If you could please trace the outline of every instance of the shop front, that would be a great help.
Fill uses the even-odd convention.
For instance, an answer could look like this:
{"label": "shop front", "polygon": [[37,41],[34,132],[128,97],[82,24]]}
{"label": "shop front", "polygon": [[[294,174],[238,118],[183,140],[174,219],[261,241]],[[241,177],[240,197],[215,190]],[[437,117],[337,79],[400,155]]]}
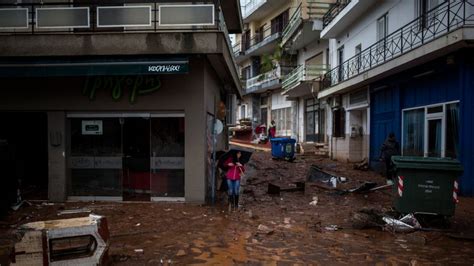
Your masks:
{"label": "shop front", "polygon": [[[61,69],[63,75],[44,75],[48,71],[27,79],[13,75],[19,71],[9,71],[10,77],[3,77],[0,101],[0,112],[5,118],[11,113],[42,113],[44,117],[47,152],[42,167],[47,167],[47,177],[48,198],[53,201],[76,200],[153,201],[175,201],[204,202],[206,193],[206,181],[207,149],[206,136],[208,115],[213,116],[217,105],[224,100],[225,93],[210,64],[204,58],[190,57],[181,65],[187,71],[170,73],[106,75],[96,68],[101,75],[82,75],[82,71],[90,71],[90,69]],[[216,142],[219,150],[224,142],[222,134]],[[15,135],[27,129],[18,127],[18,132],[11,128],[11,134]],[[31,128],[29,134],[40,134],[40,128]],[[32,74],[35,68],[24,69]]]}

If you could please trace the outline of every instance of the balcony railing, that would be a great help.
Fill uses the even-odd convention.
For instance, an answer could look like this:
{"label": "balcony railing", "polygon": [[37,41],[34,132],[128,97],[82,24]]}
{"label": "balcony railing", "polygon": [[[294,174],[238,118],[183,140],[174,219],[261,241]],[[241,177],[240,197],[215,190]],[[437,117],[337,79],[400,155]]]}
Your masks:
{"label": "balcony railing", "polygon": [[237,42],[233,47],[233,49],[235,56],[243,55],[241,54],[246,53],[251,53],[268,44],[274,41],[279,39],[281,36],[281,32],[285,25],[282,23],[275,23],[266,27],[262,31],[255,34],[249,39],[245,40],[243,37],[241,42]]}
{"label": "balcony railing", "polygon": [[261,6],[268,1],[266,0],[250,0],[244,5],[242,5],[242,16],[244,19],[251,15],[254,12]]}
{"label": "balcony railing", "polygon": [[324,15],[323,20],[323,27],[325,27],[331,23],[334,19],[351,1],[352,0],[337,0],[337,2],[331,5],[331,6],[327,13]]}
{"label": "balcony railing", "polygon": [[394,59],[460,28],[465,27],[474,27],[474,0],[466,0],[452,1],[452,0],[443,3],[427,12],[374,44],[355,56],[349,59],[325,74],[322,83],[322,88],[326,89],[345,81]]}
{"label": "balcony railing", "polygon": [[252,93],[258,91],[262,89],[269,88],[280,84],[280,79],[291,71],[291,68],[287,67],[281,67],[279,66],[272,70],[249,79],[243,81],[245,88],[245,93]]}
{"label": "balcony railing", "polygon": [[330,4],[326,2],[322,2],[311,0],[307,0],[307,5],[308,6],[304,7],[301,2],[290,19],[288,25],[284,29],[282,33],[282,44],[285,44],[293,35],[301,24],[302,20],[306,18],[311,20],[322,19],[324,15],[329,8]]}
{"label": "balcony railing", "polygon": [[308,65],[301,65],[296,68],[283,78],[282,85],[283,90],[288,91],[298,86],[301,82],[308,81],[318,80],[322,78],[324,74],[329,70],[328,66],[323,64],[319,65]]}
{"label": "balcony railing", "polygon": [[[203,4],[195,4],[191,5],[177,4],[173,2],[167,3],[158,0],[138,2],[134,0],[125,0],[118,4],[95,1],[90,0],[77,3],[62,3],[58,2],[44,3],[40,1],[36,3],[21,3],[11,4],[0,3],[0,33],[7,34],[82,33],[109,32],[150,32],[173,31],[204,31],[227,30],[222,28],[226,24],[220,23],[223,17],[218,7],[211,2]],[[196,16],[185,16],[191,12],[195,12]]]}

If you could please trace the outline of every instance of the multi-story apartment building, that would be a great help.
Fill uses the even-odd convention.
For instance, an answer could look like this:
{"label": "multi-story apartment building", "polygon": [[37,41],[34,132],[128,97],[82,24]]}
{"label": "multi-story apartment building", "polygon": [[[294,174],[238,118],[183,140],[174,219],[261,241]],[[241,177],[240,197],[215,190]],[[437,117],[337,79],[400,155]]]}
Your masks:
{"label": "multi-story apartment building", "polygon": [[[272,119],[276,122],[278,136],[291,136],[296,138],[300,141],[315,139],[318,132],[315,128],[315,124],[311,125],[308,135],[298,133],[300,129],[305,130],[304,105],[316,105],[306,99],[316,96],[311,90],[313,79],[319,77],[326,67],[326,49],[329,42],[318,39],[322,28],[322,18],[328,9],[331,1],[297,0],[288,1],[272,0],[250,0],[242,2],[242,12],[244,24],[244,29],[242,35],[237,35],[234,50],[237,62],[241,71],[242,84],[244,88],[244,96],[237,113],[237,118],[250,118],[255,126],[261,124],[269,124]],[[310,123],[314,123],[319,119],[313,115]]]}
{"label": "multi-story apartment building", "polygon": [[10,0],[0,2],[0,78],[2,86],[0,101],[0,160],[2,167],[3,189],[16,194],[16,184],[21,179],[22,186],[45,189],[39,198],[54,201],[77,200],[155,200],[203,202],[211,192],[213,163],[210,156],[214,149],[223,149],[226,144],[226,133],[213,137],[216,120],[233,123],[227,114],[233,114],[231,95],[241,96],[241,86],[228,34],[242,32],[240,4],[237,0],[215,1],[140,1],[38,0],[24,1]]}
{"label": "multi-story apartment building", "polygon": [[328,127],[330,153],[333,158],[352,161],[369,158],[372,167],[377,168],[381,144],[390,132],[394,132],[401,145],[401,154],[409,156],[449,157],[459,159],[464,167],[464,174],[460,180],[460,189],[464,195],[474,195],[474,168],[472,151],[474,147],[472,131],[474,97],[472,91],[473,61],[471,44],[474,37],[474,0],[399,0],[395,1],[355,0],[344,0],[334,4],[325,16],[321,38],[330,39],[330,60],[332,69],[324,76],[318,98],[328,103],[327,121],[332,121]]}
{"label": "multi-story apartment building", "polygon": [[327,125],[325,111],[325,102],[318,101],[317,94],[320,89],[320,81],[323,75],[329,68],[329,41],[320,38],[320,34],[323,28],[323,16],[329,10],[330,4],[335,2],[327,0],[307,1],[299,1],[297,8],[292,15],[289,24],[283,31],[281,44],[285,51],[296,59],[296,63],[293,67],[292,71],[283,78],[282,83],[282,95],[286,96],[286,101],[294,101],[296,108],[296,112],[292,118],[294,135],[299,143],[316,143],[325,144],[327,141],[326,129]]}

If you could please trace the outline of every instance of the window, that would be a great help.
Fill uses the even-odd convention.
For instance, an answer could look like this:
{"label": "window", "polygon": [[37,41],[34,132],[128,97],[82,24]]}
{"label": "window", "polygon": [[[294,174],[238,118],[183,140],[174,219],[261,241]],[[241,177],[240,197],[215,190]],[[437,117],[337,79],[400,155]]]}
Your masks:
{"label": "window", "polygon": [[338,137],[345,137],[345,110],[342,108],[338,108],[333,111],[333,136],[337,138]]}
{"label": "window", "polygon": [[71,260],[80,258],[89,257],[93,255],[97,247],[97,243],[93,236],[89,235],[79,236],[51,239],[49,242],[50,257],[52,261]]}
{"label": "window", "polygon": [[356,59],[356,64],[357,72],[359,72],[362,64],[361,63],[361,55],[362,49],[361,44],[360,44],[355,47],[355,54],[357,58]]}
{"label": "window", "polygon": [[241,69],[242,74],[241,72],[241,75],[243,80],[247,80],[251,78],[252,73],[251,72],[251,66],[247,66]]}
{"label": "window", "polygon": [[291,107],[287,108],[283,108],[274,110],[272,110],[272,120],[276,122],[276,125],[277,135],[290,135],[291,133],[291,121],[292,123],[291,114]]}
{"label": "window", "polygon": [[344,59],[344,47],[340,47],[338,50],[338,80],[341,81],[343,80],[344,76],[344,65],[343,67]]}
{"label": "window", "polygon": [[241,119],[246,118],[246,105],[242,105],[241,108],[241,117],[240,117]]}
{"label": "window", "polygon": [[368,96],[366,88],[352,93],[350,93],[349,99],[351,107],[353,105],[360,105],[364,104],[368,102]]}
{"label": "window", "polygon": [[273,19],[271,21],[271,33],[273,34],[282,32],[284,28],[285,28],[289,21],[289,10],[286,10],[279,15]]}
{"label": "window", "polygon": [[435,15],[433,12],[427,13],[431,10],[441,4],[445,2],[447,0],[416,0],[415,3],[415,17],[416,17],[420,19],[420,30],[427,27],[432,25],[434,21]]}
{"label": "window", "polygon": [[403,111],[402,146],[402,151],[404,156],[448,157],[454,158],[458,158],[459,154],[459,103],[446,103],[442,104],[412,109]]}
{"label": "window", "polygon": [[[377,48],[377,53],[379,57],[385,54],[386,40],[386,38],[388,34],[388,13],[387,13],[377,20],[377,39],[378,43]],[[382,58],[377,58],[380,59]]]}

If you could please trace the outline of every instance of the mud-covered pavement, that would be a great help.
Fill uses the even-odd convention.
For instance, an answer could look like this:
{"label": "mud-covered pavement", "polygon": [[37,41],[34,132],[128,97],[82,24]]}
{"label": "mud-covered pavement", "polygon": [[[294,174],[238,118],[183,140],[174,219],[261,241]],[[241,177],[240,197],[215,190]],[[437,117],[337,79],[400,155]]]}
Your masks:
{"label": "mud-covered pavement", "polygon": [[[391,190],[382,190],[364,194],[353,194],[339,195],[333,191],[320,188],[313,183],[307,183],[305,192],[284,192],[279,196],[268,196],[267,191],[268,181],[288,187],[294,181],[305,181],[310,164],[315,164],[327,171],[350,179],[343,187],[355,187],[363,181],[373,181],[383,184],[384,178],[375,173],[352,170],[350,165],[313,156],[301,156],[293,163],[271,160],[270,155],[264,152],[256,152],[249,163],[241,210],[229,214],[222,202],[213,207],[179,203],[73,203],[49,205],[33,204],[11,214],[1,226],[2,237],[4,244],[10,239],[8,233],[15,225],[38,220],[57,219],[74,216],[57,216],[58,210],[83,207],[108,218],[111,238],[109,254],[114,264],[123,265],[152,264],[256,264],[285,264],[290,263],[331,265],[338,264],[461,264],[472,265],[474,261],[474,241],[455,239],[448,236],[446,232],[418,232],[407,234],[397,234],[376,228],[360,230],[352,228],[352,214],[365,207],[387,212],[391,205]],[[468,235],[474,235],[474,199],[462,197],[455,216],[451,221],[450,230]],[[315,206],[309,204],[316,195],[319,199]],[[135,249],[144,249],[136,253]]]}

